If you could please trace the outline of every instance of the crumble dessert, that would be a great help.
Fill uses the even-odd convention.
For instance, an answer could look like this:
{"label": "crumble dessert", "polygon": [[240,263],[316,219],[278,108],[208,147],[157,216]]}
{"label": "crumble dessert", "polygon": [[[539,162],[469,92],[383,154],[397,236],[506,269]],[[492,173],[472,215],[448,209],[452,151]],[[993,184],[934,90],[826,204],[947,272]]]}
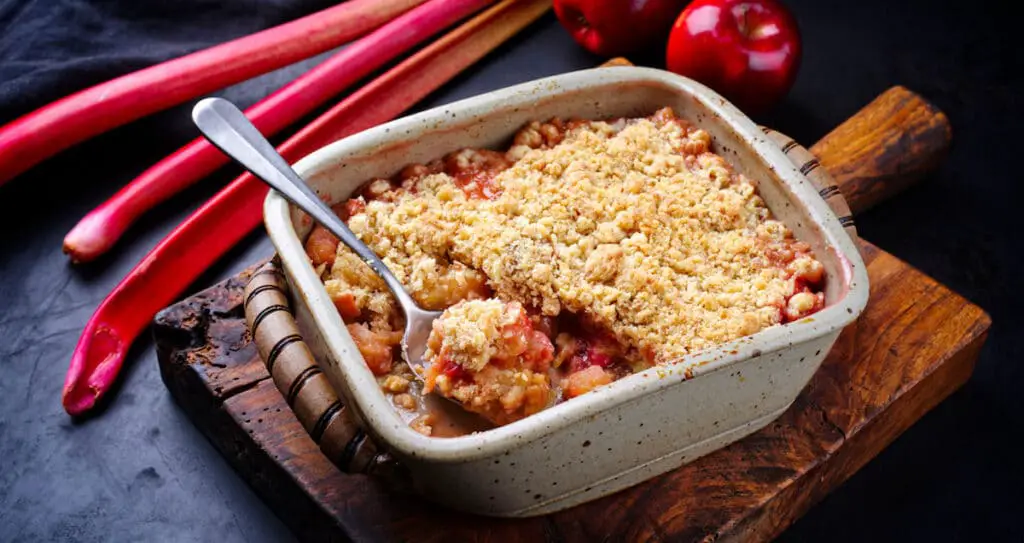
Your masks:
{"label": "crumble dessert", "polygon": [[711,136],[665,108],[648,117],[602,121],[536,121],[519,130],[507,152],[466,148],[426,164],[407,165],[394,179],[374,179],[363,186],[358,195],[334,208],[356,234],[381,257],[422,307],[446,311],[435,324],[425,362],[426,378],[422,392],[396,351],[403,327],[401,315],[382,281],[358,258],[322,228],[316,227],[307,240],[307,251],[367,363],[397,406],[420,432],[437,435],[438,415],[421,408],[427,391],[449,398],[494,424],[506,424],[639,370],[812,314],[823,307],[824,267],[781,221],[775,220],[757,193],[756,182],[737,173],[711,149]]}

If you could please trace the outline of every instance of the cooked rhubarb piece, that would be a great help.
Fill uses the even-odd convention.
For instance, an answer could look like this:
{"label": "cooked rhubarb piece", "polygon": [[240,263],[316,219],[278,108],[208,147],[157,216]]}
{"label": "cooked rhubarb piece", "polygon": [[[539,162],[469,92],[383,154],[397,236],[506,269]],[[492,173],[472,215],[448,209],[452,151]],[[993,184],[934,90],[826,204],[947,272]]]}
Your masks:
{"label": "cooked rhubarb piece", "polygon": [[367,325],[358,323],[347,325],[348,331],[371,371],[376,375],[385,375],[391,370],[394,357],[394,349],[401,343],[402,332],[386,331],[373,331]]}
{"label": "cooked rhubarb piece", "polygon": [[564,394],[566,398],[572,398],[590,391],[602,385],[609,384],[615,379],[614,375],[599,366],[590,366],[586,368],[571,374],[567,377],[563,386]]}

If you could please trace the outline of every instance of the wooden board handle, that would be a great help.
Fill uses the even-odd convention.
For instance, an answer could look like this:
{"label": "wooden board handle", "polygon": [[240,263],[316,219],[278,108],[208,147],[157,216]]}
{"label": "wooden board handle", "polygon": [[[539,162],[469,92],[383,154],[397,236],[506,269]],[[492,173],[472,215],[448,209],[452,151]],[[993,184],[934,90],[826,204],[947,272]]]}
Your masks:
{"label": "wooden board handle", "polygon": [[901,86],[895,86],[886,91],[812,146],[810,150],[835,180],[853,213],[858,214],[899,193],[935,169],[947,153],[951,142],[951,128],[945,114],[917,94]]}

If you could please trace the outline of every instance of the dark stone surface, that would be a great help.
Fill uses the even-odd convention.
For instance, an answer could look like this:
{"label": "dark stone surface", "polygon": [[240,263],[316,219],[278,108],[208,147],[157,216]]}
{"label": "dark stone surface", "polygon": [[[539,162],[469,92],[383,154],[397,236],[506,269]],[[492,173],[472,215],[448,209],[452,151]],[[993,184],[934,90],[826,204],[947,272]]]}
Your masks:
{"label": "dark stone surface", "polygon": [[[1019,540],[1024,534],[1018,520],[1024,476],[1014,444],[1024,439],[1024,382],[1020,279],[1024,244],[1015,230],[1021,201],[1018,126],[1024,112],[1021,57],[1012,17],[994,3],[881,2],[832,3],[790,0],[804,33],[806,55],[797,84],[784,105],[759,120],[809,144],[893,83],[903,84],[927,97],[949,114],[954,130],[954,148],[945,166],[922,185],[858,218],[861,235],[950,286],[991,313],[995,323],[973,379],[787,532],[783,541]],[[170,229],[237,172],[225,171],[147,215],[108,258],[84,267],[71,267],[59,250],[62,236],[80,217],[140,171],[196,135],[182,106],[80,145],[0,188],[0,466],[0,541],[68,540],[85,541],[282,541],[292,537],[175,406],[160,380],[152,340],[137,343],[112,400],[95,418],[72,422],[60,408],[59,394],[68,359],[83,324],[108,290]],[[423,108],[557,72],[594,66],[600,61],[577,48],[550,15],[427,101]],[[195,291],[271,253],[269,242],[260,231],[196,283]],[[299,73],[313,61],[225,90],[224,95],[245,106]],[[0,24],[12,24],[21,5],[45,2],[0,2]],[[11,69],[16,47],[0,36],[0,65]],[[232,36],[207,23],[210,42]]]}

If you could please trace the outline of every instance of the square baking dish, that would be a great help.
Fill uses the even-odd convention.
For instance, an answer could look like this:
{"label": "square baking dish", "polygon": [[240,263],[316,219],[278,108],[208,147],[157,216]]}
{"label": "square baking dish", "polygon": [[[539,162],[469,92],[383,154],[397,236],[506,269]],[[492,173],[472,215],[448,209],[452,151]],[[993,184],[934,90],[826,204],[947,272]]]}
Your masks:
{"label": "square baking dish", "polygon": [[299,328],[325,374],[356,415],[367,434],[406,466],[419,493],[438,503],[477,514],[513,517],[546,514],[611,493],[693,460],[762,428],[790,405],[815,372],[844,327],[860,314],[869,297],[866,270],[854,243],[815,188],[754,123],[722,97],[697,82],[661,70],[633,67],[612,67],[573,72],[499,90],[393,121],[328,145],[299,161],[294,169],[330,204],[344,200],[359,186],[373,177],[390,177],[408,163],[428,161],[463,147],[504,148],[524,123],[553,117],[590,119],[648,115],[660,107],[671,106],[679,116],[707,130],[713,137],[713,151],[723,156],[738,171],[757,181],[759,192],[774,215],[793,230],[797,238],[810,243],[826,271],[826,308],[797,322],[769,328],[755,334],[622,379],[511,424],[475,434],[453,438],[426,437],[409,428],[390,405],[363,360],[306,255],[302,242],[313,226],[308,218],[272,190],[264,205],[265,226],[280,257],[292,295]]}

